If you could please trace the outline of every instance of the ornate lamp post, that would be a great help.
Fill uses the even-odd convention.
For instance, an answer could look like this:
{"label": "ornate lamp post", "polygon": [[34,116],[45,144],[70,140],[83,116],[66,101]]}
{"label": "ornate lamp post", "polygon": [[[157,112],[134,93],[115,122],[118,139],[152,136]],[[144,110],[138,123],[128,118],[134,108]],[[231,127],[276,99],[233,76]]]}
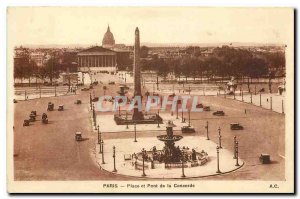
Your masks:
{"label": "ornate lamp post", "polygon": [[208,130],[208,120],[206,123],[205,129],[206,127],[207,135],[207,140],[211,140],[209,139]]}
{"label": "ornate lamp post", "polygon": [[190,117],[190,109],[188,109],[189,122],[188,126],[190,127],[191,126]]}
{"label": "ornate lamp post", "polygon": [[104,142],[105,141],[101,140],[102,154],[102,164],[105,164],[104,157]]}
{"label": "ornate lamp post", "polygon": [[134,142],[137,142],[136,137],[136,123],[134,123],[134,131],[135,135]]}
{"label": "ornate lamp post", "polygon": [[272,95],[270,98],[270,110],[272,110]]}
{"label": "ornate lamp post", "polygon": [[234,157],[232,158],[236,159],[236,144],[237,140],[235,135],[234,137],[234,144],[233,142],[234,146],[233,144],[234,153]]}
{"label": "ornate lamp post", "polygon": [[125,115],[126,119],[125,117],[126,121],[126,129],[130,128],[128,126],[128,117],[127,119],[128,115],[127,110],[126,112],[126,117]]}
{"label": "ornate lamp post", "polygon": [[146,176],[144,167],[145,165],[144,166],[145,156],[146,152],[144,148],[143,147],[142,152],[143,166],[143,171],[142,169],[143,173],[142,176],[145,177]]}
{"label": "ornate lamp post", "polygon": [[238,152],[239,154],[238,149],[238,140],[236,143],[236,165],[234,166],[240,166],[238,160]]}
{"label": "ornate lamp post", "polygon": [[160,119],[159,114],[159,110],[158,108],[157,119],[157,128],[160,128],[160,122],[159,117]]}
{"label": "ornate lamp post", "polygon": [[96,114],[94,104],[93,105],[93,110],[94,122],[94,126],[95,130],[97,130],[96,125],[97,127],[96,120]]}
{"label": "ornate lamp post", "polygon": [[219,136],[219,148],[222,149],[221,140],[222,136],[220,134]]}
{"label": "ornate lamp post", "polygon": [[216,149],[217,151],[217,169],[216,173],[221,173],[219,166],[219,149],[218,145]]}
{"label": "ornate lamp post", "polygon": [[176,107],[176,119],[178,119],[178,102],[177,100]]}
{"label": "ornate lamp post", "polygon": [[260,106],[262,106],[261,101],[261,92],[260,95]]}
{"label": "ornate lamp post", "polygon": [[90,92],[90,108],[92,111],[92,97]]}
{"label": "ornate lamp post", "polygon": [[114,164],[114,168],[112,172],[117,172],[115,160],[115,146],[113,146],[113,154]]}
{"label": "ornate lamp post", "polygon": [[244,101],[243,96],[243,89],[242,92],[242,101]]}
{"label": "ornate lamp post", "polygon": [[99,125],[97,125],[98,137],[98,144],[100,144],[100,139],[101,141],[100,137],[100,134]]}
{"label": "ornate lamp post", "polygon": [[182,175],[181,176],[182,178],[186,177],[184,171],[184,151],[182,148]]}
{"label": "ornate lamp post", "polygon": [[219,137],[221,134],[221,130],[219,126],[218,131]]}

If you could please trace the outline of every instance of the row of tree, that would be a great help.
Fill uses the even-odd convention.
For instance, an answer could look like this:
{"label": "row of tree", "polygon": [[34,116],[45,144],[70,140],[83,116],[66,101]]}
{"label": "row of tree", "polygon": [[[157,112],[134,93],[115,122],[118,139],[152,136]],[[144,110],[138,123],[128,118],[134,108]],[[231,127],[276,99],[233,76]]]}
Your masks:
{"label": "row of tree", "polygon": [[247,77],[252,78],[264,77],[269,76],[269,67],[278,68],[285,67],[285,58],[283,53],[254,53],[248,50],[231,48],[229,47],[224,47],[220,48],[215,48],[212,54],[206,57],[188,56],[177,58],[163,59],[159,58],[155,59],[145,59],[141,60],[142,70],[152,70],[157,71],[160,76],[167,77],[168,73],[173,73],[177,77],[183,76],[187,78],[190,77],[195,77],[217,78],[221,78],[233,76],[239,78]]}
{"label": "row of tree", "polygon": [[30,87],[32,77],[33,78],[34,76],[36,80],[39,79],[44,80],[45,78],[49,78],[50,80],[51,86],[53,82],[53,79],[58,78],[62,67],[60,63],[59,62],[58,58],[54,57],[52,57],[48,60],[46,62],[44,66],[42,67],[37,67],[37,65],[35,61],[29,58],[31,57],[24,55],[24,56],[17,58],[14,59],[14,82],[16,79],[20,79],[22,84],[23,83],[23,79],[28,79],[29,81],[29,85]]}
{"label": "row of tree", "polygon": [[24,52],[20,54],[14,58],[14,80],[16,79],[20,79],[22,84],[23,80],[24,79],[28,79],[30,84],[32,78],[35,77],[36,80],[40,78],[43,82],[46,77],[50,80],[50,84],[52,85],[53,81],[53,79],[58,78],[60,73],[69,71],[70,72],[76,72],[77,70],[76,57],[77,59],[77,53],[71,52],[65,52],[60,56],[53,54],[50,59],[49,59],[40,67],[38,67],[35,61],[31,59],[28,52],[24,51]]}

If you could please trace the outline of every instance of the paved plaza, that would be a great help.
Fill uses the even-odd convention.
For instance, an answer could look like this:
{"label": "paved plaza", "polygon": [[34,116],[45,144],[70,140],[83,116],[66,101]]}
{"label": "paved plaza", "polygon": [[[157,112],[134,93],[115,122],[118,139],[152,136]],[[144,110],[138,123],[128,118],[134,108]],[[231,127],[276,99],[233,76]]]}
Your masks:
{"label": "paved plaza", "polygon": [[[113,146],[116,146],[116,164],[117,174],[128,176],[141,177],[142,175],[142,169],[136,170],[134,166],[134,160],[124,160],[124,157],[129,156],[142,150],[142,147],[149,151],[154,145],[158,149],[162,149],[164,145],[163,143],[155,138],[147,138],[139,139],[137,142],[133,142],[134,138],[128,139],[114,139],[106,140],[104,146],[104,158],[105,164],[102,164],[102,154],[98,152],[100,151],[99,144],[96,145],[95,154],[98,163],[103,169],[112,172],[114,167],[113,158]],[[194,167],[185,168],[184,172],[186,177],[187,178],[204,177],[208,176],[219,175],[217,172],[217,155],[216,150],[217,144],[203,137],[186,136],[181,140],[175,143],[176,145],[181,147],[187,145],[197,151],[201,151],[203,150],[208,153],[209,161],[203,165]],[[160,178],[169,179],[182,178],[182,168],[176,168],[168,169],[164,168],[164,163],[161,167],[150,169],[149,167],[145,170],[146,178]],[[239,159],[239,166],[236,166],[236,159],[233,158],[233,154],[227,149],[220,149],[220,169],[221,173],[227,173],[232,172],[242,167],[244,163]]]}

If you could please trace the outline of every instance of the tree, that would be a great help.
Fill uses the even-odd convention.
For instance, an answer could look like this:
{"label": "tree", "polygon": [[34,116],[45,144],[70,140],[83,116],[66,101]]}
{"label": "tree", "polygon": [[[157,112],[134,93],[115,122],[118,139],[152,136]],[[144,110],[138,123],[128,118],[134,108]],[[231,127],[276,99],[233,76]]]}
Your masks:
{"label": "tree", "polygon": [[244,73],[247,77],[248,75],[248,90],[250,93],[250,83],[249,78],[256,78],[267,74],[268,70],[267,65],[264,59],[253,57],[251,58],[250,58],[244,68]]}
{"label": "tree", "polygon": [[141,46],[140,51],[140,57],[143,58],[147,58],[149,50],[150,49],[146,46]]}
{"label": "tree", "polygon": [[45,67],[45,72],[46,76],[50,78],[50,82],[52,86],[53,82],[53,78],[58,78],[59,76],[60,65],[57,57],[53,56],[55,57],[51,57],[46,63],[44,69]]}

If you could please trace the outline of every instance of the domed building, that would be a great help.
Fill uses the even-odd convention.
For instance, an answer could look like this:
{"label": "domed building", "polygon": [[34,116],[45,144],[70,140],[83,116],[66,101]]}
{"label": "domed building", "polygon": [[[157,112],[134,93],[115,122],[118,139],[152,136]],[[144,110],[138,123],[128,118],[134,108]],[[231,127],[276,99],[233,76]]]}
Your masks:
{"label": "domed building", "polygon": [[114,36],[113,35],[111,31],[110,32],[110,28],[108,25],[107,31],[104,35],[102,42],[102,46],[105,48],[113,48],[115,44]]}
{"label": "domed building", "polygon": [[130,55],[131,51],[126,49],[118,49],[118,46],[122,46],[119,44],[115,45],[115,39],[108,25],[107,31],[104,35],[102,42],[102,46],[93,46],[89,48],[82,50],[77,53],[78,70],[82,72],[101,71],[105,71],[114,73],[117,69],[129,67],[133,63],[130,59]]}

